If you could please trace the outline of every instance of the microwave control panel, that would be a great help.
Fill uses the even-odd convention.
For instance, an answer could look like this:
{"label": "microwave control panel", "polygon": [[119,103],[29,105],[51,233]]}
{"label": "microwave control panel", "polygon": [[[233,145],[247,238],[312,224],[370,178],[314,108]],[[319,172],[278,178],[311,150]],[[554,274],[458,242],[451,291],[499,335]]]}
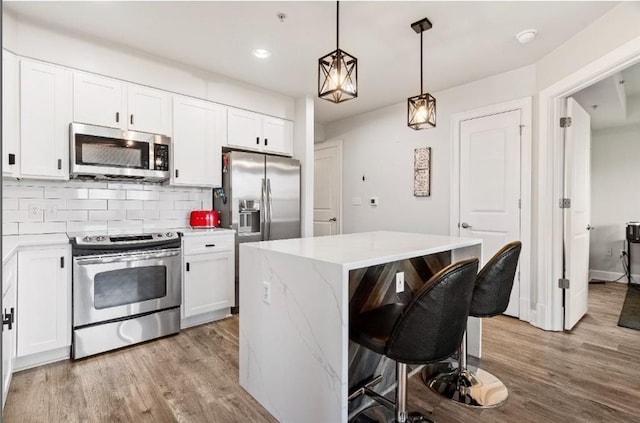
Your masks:
{"label": "microwave control panel", "polygon": [[161,171],[169,171],[169,145],[163,144],[154,144],[154,169]]}

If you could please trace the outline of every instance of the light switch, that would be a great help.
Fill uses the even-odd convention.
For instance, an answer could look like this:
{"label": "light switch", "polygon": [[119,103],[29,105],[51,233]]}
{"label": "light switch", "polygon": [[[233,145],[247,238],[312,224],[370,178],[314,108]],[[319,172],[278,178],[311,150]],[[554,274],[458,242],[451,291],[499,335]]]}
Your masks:
{"label": "light switch", "polygon": [[370,200],[370,205],[373,206],[378,206],[379,202],[378,197],[371,197]]}

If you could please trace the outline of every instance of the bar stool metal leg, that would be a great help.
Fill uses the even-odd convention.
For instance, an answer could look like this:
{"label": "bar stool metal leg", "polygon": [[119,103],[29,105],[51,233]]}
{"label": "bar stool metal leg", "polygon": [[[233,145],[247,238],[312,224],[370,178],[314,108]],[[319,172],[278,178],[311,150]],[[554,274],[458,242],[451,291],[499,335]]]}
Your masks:
{"label": "bar stool metal leg", "polygon": [[484,408],[493,408],[502,405],[506,400],[508,396],[508,391],[505,385],[497,378],[490,373],[480,369],[475,372],[470,371],[467,367],[466,333],[465,331],[459,354],[459,367],[453,370],[436,374],[429,374],[423,371],[423,379],[430,389],[435,392],[446,398],[468,406]]}

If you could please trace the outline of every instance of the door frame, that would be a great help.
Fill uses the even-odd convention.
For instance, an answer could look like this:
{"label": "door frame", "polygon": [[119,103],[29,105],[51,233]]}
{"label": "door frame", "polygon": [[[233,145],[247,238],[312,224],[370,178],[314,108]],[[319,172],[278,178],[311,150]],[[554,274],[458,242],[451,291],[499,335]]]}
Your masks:
{"label": "door frame", "polygon": [[456,237],[459,232],[458,224],[460,203],[460,126],[463,121],[474,119],[516,110],[520,110],[522,118],[522,130],[520,156],[520,197],[521,201],[520,214],[520,236],[522,243],[522,249],[520,257],[520,270],[519,319],[527,322],[531,321],[531,306],[530,302],[531,288],[531,206],[532,135],[532,96],[458,113],[452,115],[451,170],[451,184],[449,234]]}
{"label": "door frame", "polygon": [[546,330],[562,331],[563,327],[564,310],[563,303],[563,290],[558,287],[557,281],[562,275],[562,244],[563,240],[562,225],[563,214],[558,205],[564,183],[562,158],[563,132],[559,125],[559,118],[565,114],[563,99],[589,86],[630,66],[640,62],[640,37],[637,37],[619,47],[539,92],[539,109],[537,186],[537,249],[536,253],[537,295],[537,302],[532,314],[531,324]]}
{"label": "door frame", "polygon": [[337,176],[339,193],[338,194],[338,235],[343,233],[343,180],[342,176],[343,168],[343,139],[334,139],[330,140],[314,143],[314,169],[315,167],[315,153],[317,150],[329,147],[337,147],[338,157],[337,156],[338,164],[338,172]]}

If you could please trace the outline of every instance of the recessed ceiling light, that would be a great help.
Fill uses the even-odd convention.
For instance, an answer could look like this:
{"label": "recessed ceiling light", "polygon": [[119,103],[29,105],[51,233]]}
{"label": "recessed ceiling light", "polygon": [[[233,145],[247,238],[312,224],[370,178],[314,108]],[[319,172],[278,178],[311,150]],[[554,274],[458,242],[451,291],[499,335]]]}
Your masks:
{"label": "recessed ceiling light", "polygon": [[252,52],[254,56],[261,59],[265,59],[269,57],[270,57],[271,53],[267,50],[266,49],[258,48],[259,49],[254,49]]}
{"label": "recessed ceiling light", "polygon": [[517,34],[515,36],[519,43],[524,44],[528,43],[532,41],[533,41],[537,34],[537,30],[535,29],[529,29],[522,31]]}

